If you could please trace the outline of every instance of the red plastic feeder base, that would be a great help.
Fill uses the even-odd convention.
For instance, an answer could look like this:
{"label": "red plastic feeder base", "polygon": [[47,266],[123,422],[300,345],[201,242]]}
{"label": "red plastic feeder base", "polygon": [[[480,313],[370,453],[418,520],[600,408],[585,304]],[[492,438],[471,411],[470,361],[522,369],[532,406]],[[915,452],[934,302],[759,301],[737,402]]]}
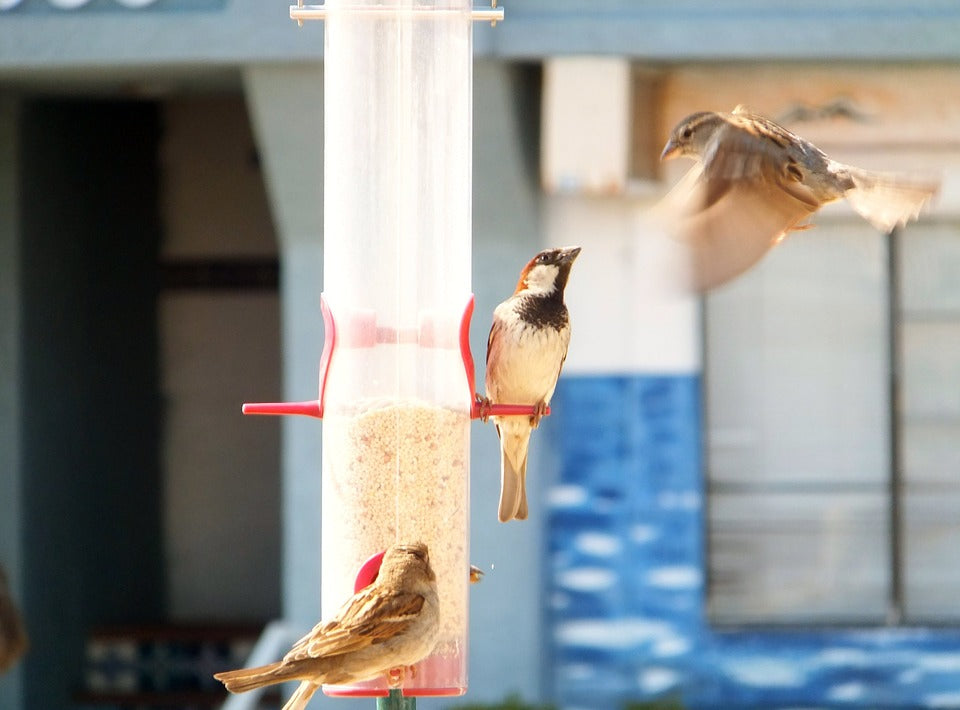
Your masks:
{"label": "red plastic feeder base", "polygon": [[[456,657],[433,656],[415,665],[415,676],[401,689],[404,697],[452,697],[465,695],[467,687],[458,685],[462,672],[462,658]],[[378,680],[346,686],[323,686],[324,694],[331,697],[387,697],[390,690],[383,681]]]}

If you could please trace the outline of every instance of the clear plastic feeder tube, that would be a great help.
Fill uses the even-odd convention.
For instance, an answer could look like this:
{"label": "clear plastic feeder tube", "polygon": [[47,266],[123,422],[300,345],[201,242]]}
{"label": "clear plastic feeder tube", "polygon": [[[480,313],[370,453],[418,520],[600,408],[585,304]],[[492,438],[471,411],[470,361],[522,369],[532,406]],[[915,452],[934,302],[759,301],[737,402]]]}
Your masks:
{"label": "clear plastic feeder tube", "polygon": [[[322,571],[321,608],[326,619],[352,594],[355,574],[366,559],[396,542],[425,541],[437,576],[441,610],[440,635],[433,653],[402,679],[405,695],[458,695],[465,692],[468,609],[469,438],[471,397],[459,349],[459,322],[471,296],[472,34],[470,4],[463,0],[395,1],[327,0],[325,26],[324,298],[335,322],[337,337],[325,383],[323,435]],[[385,679],[348,686],[326,686],[331,695],[383,695],[388,691]]]}

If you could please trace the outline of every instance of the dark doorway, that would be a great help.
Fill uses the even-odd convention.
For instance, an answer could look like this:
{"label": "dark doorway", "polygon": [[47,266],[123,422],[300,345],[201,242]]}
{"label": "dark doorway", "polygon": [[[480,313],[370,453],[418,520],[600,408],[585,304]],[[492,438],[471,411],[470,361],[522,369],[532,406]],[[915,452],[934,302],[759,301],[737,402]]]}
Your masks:
{"label": "dark doorway", "polygon": [[24,603],[32,644],[25,666],[25,706],[33,708],[67,708],[80,681],[85,639],[90,628],[102,624],[158,621],[163,614],[163,574],[158,443],[157,257],[159,240],[158,177],[159,109],[153,102],[39,99],[24,102],[20,125],[19,178],[22,284],[21,332],[24,499]]}

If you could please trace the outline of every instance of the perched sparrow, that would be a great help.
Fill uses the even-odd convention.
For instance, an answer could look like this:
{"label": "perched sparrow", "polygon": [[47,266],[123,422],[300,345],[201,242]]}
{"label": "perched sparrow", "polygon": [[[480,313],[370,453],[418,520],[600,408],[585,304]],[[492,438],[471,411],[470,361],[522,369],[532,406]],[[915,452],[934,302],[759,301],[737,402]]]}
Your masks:
{"label": "perched sparrow", "polygon": [[28,642],[21,617],[11,597],[4,571],[0,567],[0,675],[9,669],[23,654],[27,650]]}
{"label": "perched sparrow", "polygon": [[693,287],[703,290],[720,284],[748,269],[788,232],[810,227],[800,223],[828,203],[844,197],[858,213],[885,234],[915,217],[940,187],[936,182],[866,171],[834,161],[809,142],[764,117],[752,114],[739,105],[732,113],[699,112],[684,118],[674,129],[663,150],[661,160],[685,155],[699,161],[663,201],[663,208],[671,214],[668,229],[690,247]]}
{"label": "perched sparrow", "polygon": [[477,584],[481,582],[483,577],[485,573],[478,567],[474,565],[470,565],[469,572],[469,580],[470,584]]}
{"label": "perched sparrow", "polygon": [[501,492],[498,517],[501,522],[527,518],[528,510],[525,487],[528,445],[532,429],[537,427],[550,401],[566,356],[571,333],[568,314],[563,298],[571,267],[580,252],[580,247],[546,249],[529,261],[522,271],[514,294],[495,308],[487,349],[486,370],[486,402],[496,404],[520,404],[536,406],[534,416],[494,416],[501,445]]}
{"label": "perched sparrow", "polygon": [[282,710],[302,710],[320,685],[352,683],[375,678],[395,669],[413,665],[431,653],[440,627],[436,578],[430,565],[427,546],[420,542],[412,544],[397,544],[386,550],[376,581],[352,596],[338,611],[332,620],[319,623],[278,662],[259,667],[219,673],[214,675],[232,692],[243,692],[266,685],[295,680],[302,681]]}

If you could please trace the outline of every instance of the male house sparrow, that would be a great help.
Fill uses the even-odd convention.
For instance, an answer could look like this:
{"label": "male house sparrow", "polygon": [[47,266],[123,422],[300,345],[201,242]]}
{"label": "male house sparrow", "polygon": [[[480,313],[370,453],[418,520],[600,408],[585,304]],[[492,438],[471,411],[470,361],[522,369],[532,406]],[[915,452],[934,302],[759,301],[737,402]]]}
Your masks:
{"label": "male house sparrow", "polygon": [[662,202],[672,214],[668,229],[689,246],[693,286],[699,290],[719,285],[748,269],[788,232],[810,227],[799,224],[825,204],[843,198],[877,229],[886,233],[918,216],[919,212],[940,186],[935,182],[867,171],[834,161],[809,142],[777,124],[739,106],[731,113],[697,112],[679,121],[662,151],[661,161],[684,155],[699,161]]}
{"label": "male house sparrow", "polygon": [[521,272],[515,293],[495,308],[487,349],[485,390],[488,403],[507,403],[533,405],[536,412],[531,416],[494,416],[501,447],[501,492],[498,516],[501,522],[527,518],[528,510],[525,487],[528,446],[532,429],[537,427],[550,401],[567,353],[571,333],[568,312],[563,298],[571,267],[580,252],[580,247],[546,249],[531,259]]}
{"label": "male house sparrow", "polygon": [[320,622],[289,651],[281,661],[258,667],[218,673],[214,677],[223,682],[229,691],[237,693],[268,685],[294,680],[302,681],[282,710],[303,710],[320,684],[343,684],[372,679],[395,669],[414,665],[432,652],[440,628],[436,577],[430,565],[427,546],[421,542],[410,544],[398,544],[386,549],[376,581],[352,596],[338,611],[332,620]]}

